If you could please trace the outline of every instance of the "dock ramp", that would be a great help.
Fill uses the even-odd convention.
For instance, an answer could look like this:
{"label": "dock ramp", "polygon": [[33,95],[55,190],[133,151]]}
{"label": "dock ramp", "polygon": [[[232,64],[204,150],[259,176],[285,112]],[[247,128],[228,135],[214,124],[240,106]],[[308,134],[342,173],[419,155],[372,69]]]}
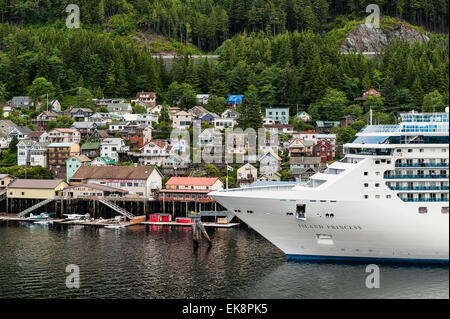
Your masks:
{"label": "dock ramp", "polygon": [[55,200],[56,198],[57,197],[53,197],[46,199],[26,209],[18,214],[18,216],[23,217],[27,215],[29,213],[35,210],[36,209],[41,207]]}
{"label": "dock ramp", "polygon": [[99,199],[99,202],[109,207],[122,215],[126,216],[130,220],[134,218],[135,216],[123,208],[106,199],[102,198],[103,199]]}

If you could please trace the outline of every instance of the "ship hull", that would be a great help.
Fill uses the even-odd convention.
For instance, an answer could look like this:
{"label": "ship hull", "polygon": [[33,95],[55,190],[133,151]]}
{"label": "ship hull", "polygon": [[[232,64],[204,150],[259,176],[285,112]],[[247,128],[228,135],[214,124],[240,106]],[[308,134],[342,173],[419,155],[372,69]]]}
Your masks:
{"label": "ship hull", "polygon": [[[418,209],[421,205],[417,203],[407,203],[397,200],[391,202],[375,201],[314,201],[298,199],[297,191],[286,192],[256,192],[259,194],[233,194],[225,192],[215,192],[210,195],[222,205],[236,214],[236,216],[284,252],[290,259],[311,260],[332,260],[359,261],[363,260],[403,262],[415,262],[448,263],[449,257],[449,223],[448,214],[442,214],[442,207],[449,203],[427,203],[428,214],[419,214]],[[306,220],[297,219],[295,212],[297,205],[306,205]]]}

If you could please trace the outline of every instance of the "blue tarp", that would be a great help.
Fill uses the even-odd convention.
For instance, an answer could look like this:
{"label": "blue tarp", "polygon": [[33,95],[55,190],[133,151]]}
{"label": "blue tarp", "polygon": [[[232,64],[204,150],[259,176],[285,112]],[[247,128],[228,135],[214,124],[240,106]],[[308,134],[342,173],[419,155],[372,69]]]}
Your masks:
{"label": "blue tarp", "polygon": [[240,105],[242,103],[244,95],[229,95],[226,101],[226,103],[230,103]]}

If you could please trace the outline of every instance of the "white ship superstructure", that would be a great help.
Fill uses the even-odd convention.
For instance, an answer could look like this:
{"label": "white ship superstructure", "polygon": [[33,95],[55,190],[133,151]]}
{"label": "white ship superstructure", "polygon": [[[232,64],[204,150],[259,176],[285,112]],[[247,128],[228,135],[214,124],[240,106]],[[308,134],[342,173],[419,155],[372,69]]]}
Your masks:
{"label": "white ship superstructure", "polygon": [[278,186],[265,186],[217,191],[209,195],[286,253],[289,257],[307,259],[384,259],[398,261],[425,261],[449,263],[449,183],[449,113],[402,113],[400,125],[369,125],[362,129],[350,143],[344,145],[345,158],[333,163],[324,171],[313,175],[307,183]]}

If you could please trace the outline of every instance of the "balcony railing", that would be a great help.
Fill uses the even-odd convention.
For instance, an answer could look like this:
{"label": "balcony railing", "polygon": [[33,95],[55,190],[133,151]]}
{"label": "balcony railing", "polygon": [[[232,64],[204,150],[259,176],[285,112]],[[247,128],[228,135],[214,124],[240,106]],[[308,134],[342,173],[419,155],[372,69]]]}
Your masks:
{"label": "balcony railing", "polygon": [[398,187],[390,186],[389,188],[392,190],[403,190],[407,191],[418,190],[449,190],[449,187],[447,186],[440,187],[436,186],[425,186],[407,187]]}
{"label": "balcony railing", "polygon": [[450,200],[447,198],[437,198],[431,199],[433,198],[420,199],[416,198],[412,199],[408,198],[403,198],[401,199],[405,202],[447,202]]}
{"label": "balcony railing", "polygon": [[410,164],[404,163],[397,163],[396,162],[395,167],[449,167],[449,164],[447,163],[414,163]]}
{"label": "balcony railing", "polygon": [[387,179],[448,179],[449,177],[449,175],[443,175],[437,174],[439,175],[385,175],[384,178]]}

